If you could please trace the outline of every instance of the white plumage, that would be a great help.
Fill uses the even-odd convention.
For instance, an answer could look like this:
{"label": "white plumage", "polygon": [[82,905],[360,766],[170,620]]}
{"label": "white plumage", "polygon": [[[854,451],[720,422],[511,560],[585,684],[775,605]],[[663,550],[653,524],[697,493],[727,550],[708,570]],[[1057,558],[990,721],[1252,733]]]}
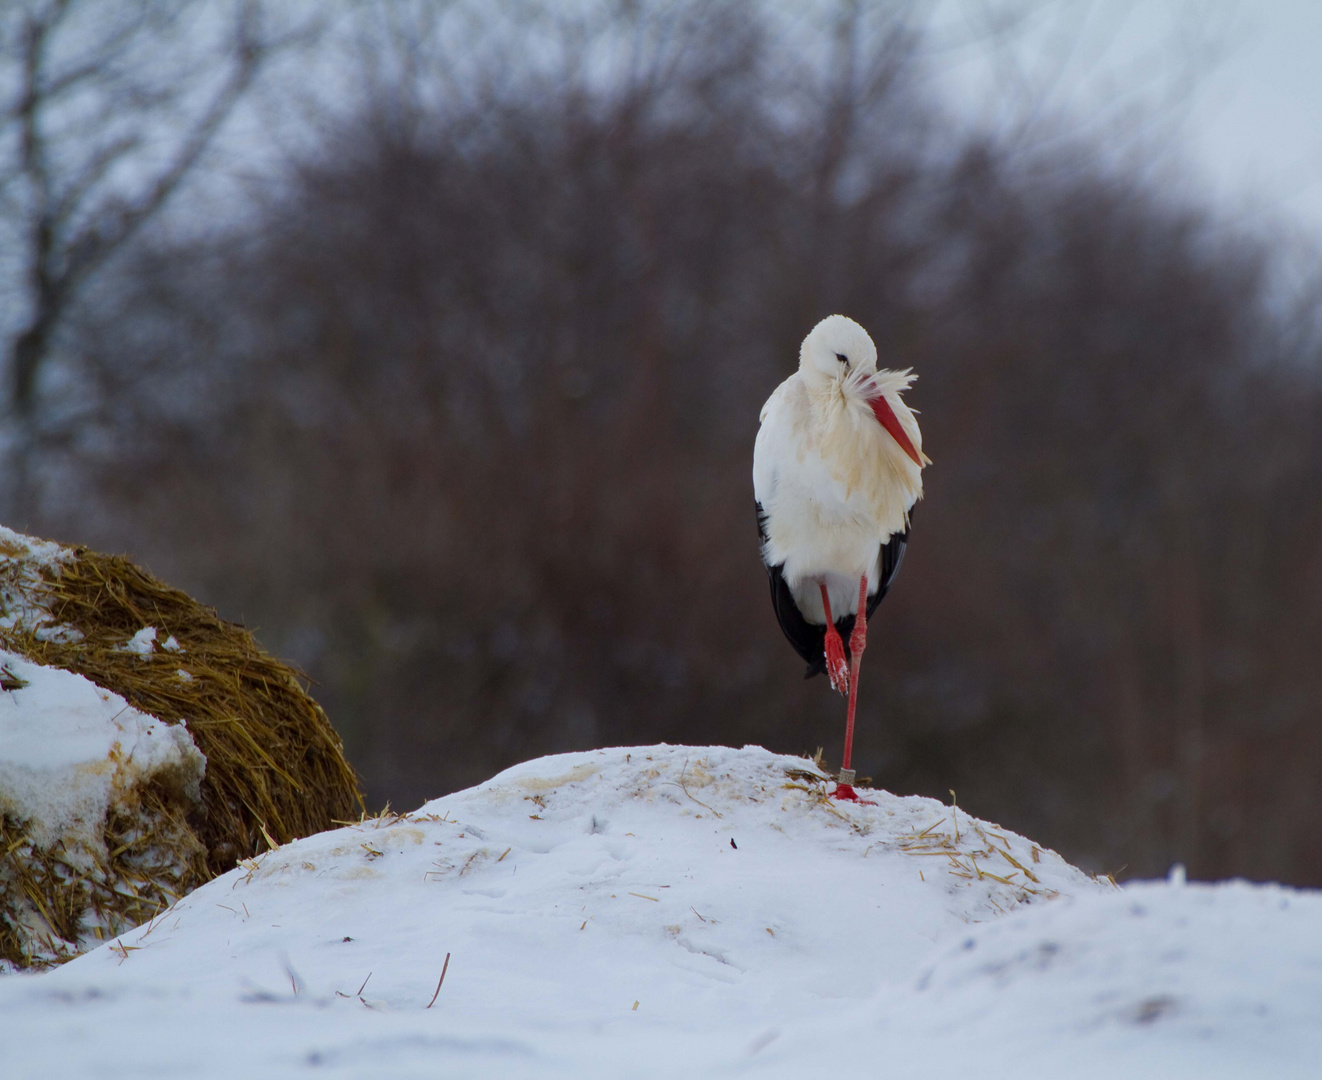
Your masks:
{"label": "white plumage", "polygon": [[[893,577],[907,539],[910,510],[922,495],[922,467],[927,464],[917,420],[900,397],[916,377],[908,372],[878,371],[876,347],[862,326],[840,314],[822,320],[802,341],[799,369],[776,389],[764,406],[754,450],[753,480],[763,541],[762,558],[772,578],[773,602],[785,633],[810,664],[810,673],[826,669],[839,690],[851,682],[829,661],[834,629],[829,627],[822,596],[824,590],[836,623],[853,623],[863,578],[867,597],[879,598]],[[808,655],[808,644],[817,642],[812,628],[818,628],[827,654]],[[850,651],[861,654],[863,641],[856,631]],[[847,747],[852,736],[853,694]]]}

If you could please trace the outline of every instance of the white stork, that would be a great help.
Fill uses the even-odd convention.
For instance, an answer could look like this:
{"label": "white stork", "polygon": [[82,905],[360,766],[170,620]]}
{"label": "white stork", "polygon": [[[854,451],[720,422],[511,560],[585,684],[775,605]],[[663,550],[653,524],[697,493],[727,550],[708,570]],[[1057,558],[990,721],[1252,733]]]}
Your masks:
{"label": "white stork", "polygon": [[833,688],[849,697],[842,767],[834,796],[856,800],[851,759],[861,657],[866,643],[866,621],[884,597],[898,571],[909,538],[911,510],[922,495],[922,469],[927,463],[916,418],[900,397],[916,377],[908,371],[877,370],[877,348],[861,325],[842,315],[831,315],[818,323],[802,342],[798,371],[783,382],[763,406],[754,452],[753,477],[763,561],[769,576],[773,606],[784,635],[808,663],[807,678],[825,671]]}

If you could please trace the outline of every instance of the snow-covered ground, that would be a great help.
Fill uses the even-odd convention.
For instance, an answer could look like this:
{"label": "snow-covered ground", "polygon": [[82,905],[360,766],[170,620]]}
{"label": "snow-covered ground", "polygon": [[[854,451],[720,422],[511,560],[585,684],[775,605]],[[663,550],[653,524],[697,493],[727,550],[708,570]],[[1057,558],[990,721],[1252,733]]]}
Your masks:
{"label": "snow-covered ground", "polygon": [[809,763],[760,750],[655,746],[568,754],[529,762],[405,816],[380,818],[280,847],[197,890],[151,924],[49,973],[0,979],[0,1077],[608,1077],[860,1075],[918,1077],[1122,1076],[1315,1077],[1322,1073],[1322,902],[1316,893],[1238,883],[1113,885],[1096,881],[1025,839],[931,800],[867,792],[875,806],[824,802]]}

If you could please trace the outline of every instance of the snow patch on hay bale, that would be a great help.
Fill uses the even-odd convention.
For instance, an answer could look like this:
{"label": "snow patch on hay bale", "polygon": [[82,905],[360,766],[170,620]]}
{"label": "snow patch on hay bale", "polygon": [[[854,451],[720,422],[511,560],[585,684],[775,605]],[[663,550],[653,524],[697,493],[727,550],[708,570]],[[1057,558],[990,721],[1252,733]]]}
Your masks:
{"label": "snow patch on hay bale", "polygon": [[183,725],[168,725],[133,708],[123,699],[70,672],[33,663],[0,649],[0,868],[0,958],[21,966],[65,960],[105,937],[133,927],[207,879],[203,848],[187,824],[187,817],[200,809],[205,760]]}
{"label": "snow patch on hay bale", "polygon": [[0,527],[0,967],[58,963],[142,921],[243,858],[362,814],[362,799],[338,737],[294,670],[264,653],[249,633],[124,559],[39,541]]}

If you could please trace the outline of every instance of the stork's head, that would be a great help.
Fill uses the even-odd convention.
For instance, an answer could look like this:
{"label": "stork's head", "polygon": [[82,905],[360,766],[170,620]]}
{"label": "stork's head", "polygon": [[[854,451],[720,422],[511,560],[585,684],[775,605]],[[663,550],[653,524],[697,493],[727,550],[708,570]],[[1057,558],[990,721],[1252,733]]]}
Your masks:
{"label": "stork's head", "polygon": [[843,315],[831,315],[819,322],[803,341],[800,352],[800,371],[811,389],[818,390],[857,384],[876,371],[877,351],[874,343],[863,327],[853,320]]}
{"label": "stork's head", "polygon": [[[810,395],[831,395],[866,403],[877,420],[910,459],[921,468],[929,462],[915,443],[920,436],[911,412],[900,399],[900,392],[908,387],[914,377],[907,372],[878,371],[876,345],[860,324],[845,316],[836,314],[827,317],[817,324],[803,341],[800,352],[800,374]],[[902,423],[898,414],[902,414],[908,423]]]}

